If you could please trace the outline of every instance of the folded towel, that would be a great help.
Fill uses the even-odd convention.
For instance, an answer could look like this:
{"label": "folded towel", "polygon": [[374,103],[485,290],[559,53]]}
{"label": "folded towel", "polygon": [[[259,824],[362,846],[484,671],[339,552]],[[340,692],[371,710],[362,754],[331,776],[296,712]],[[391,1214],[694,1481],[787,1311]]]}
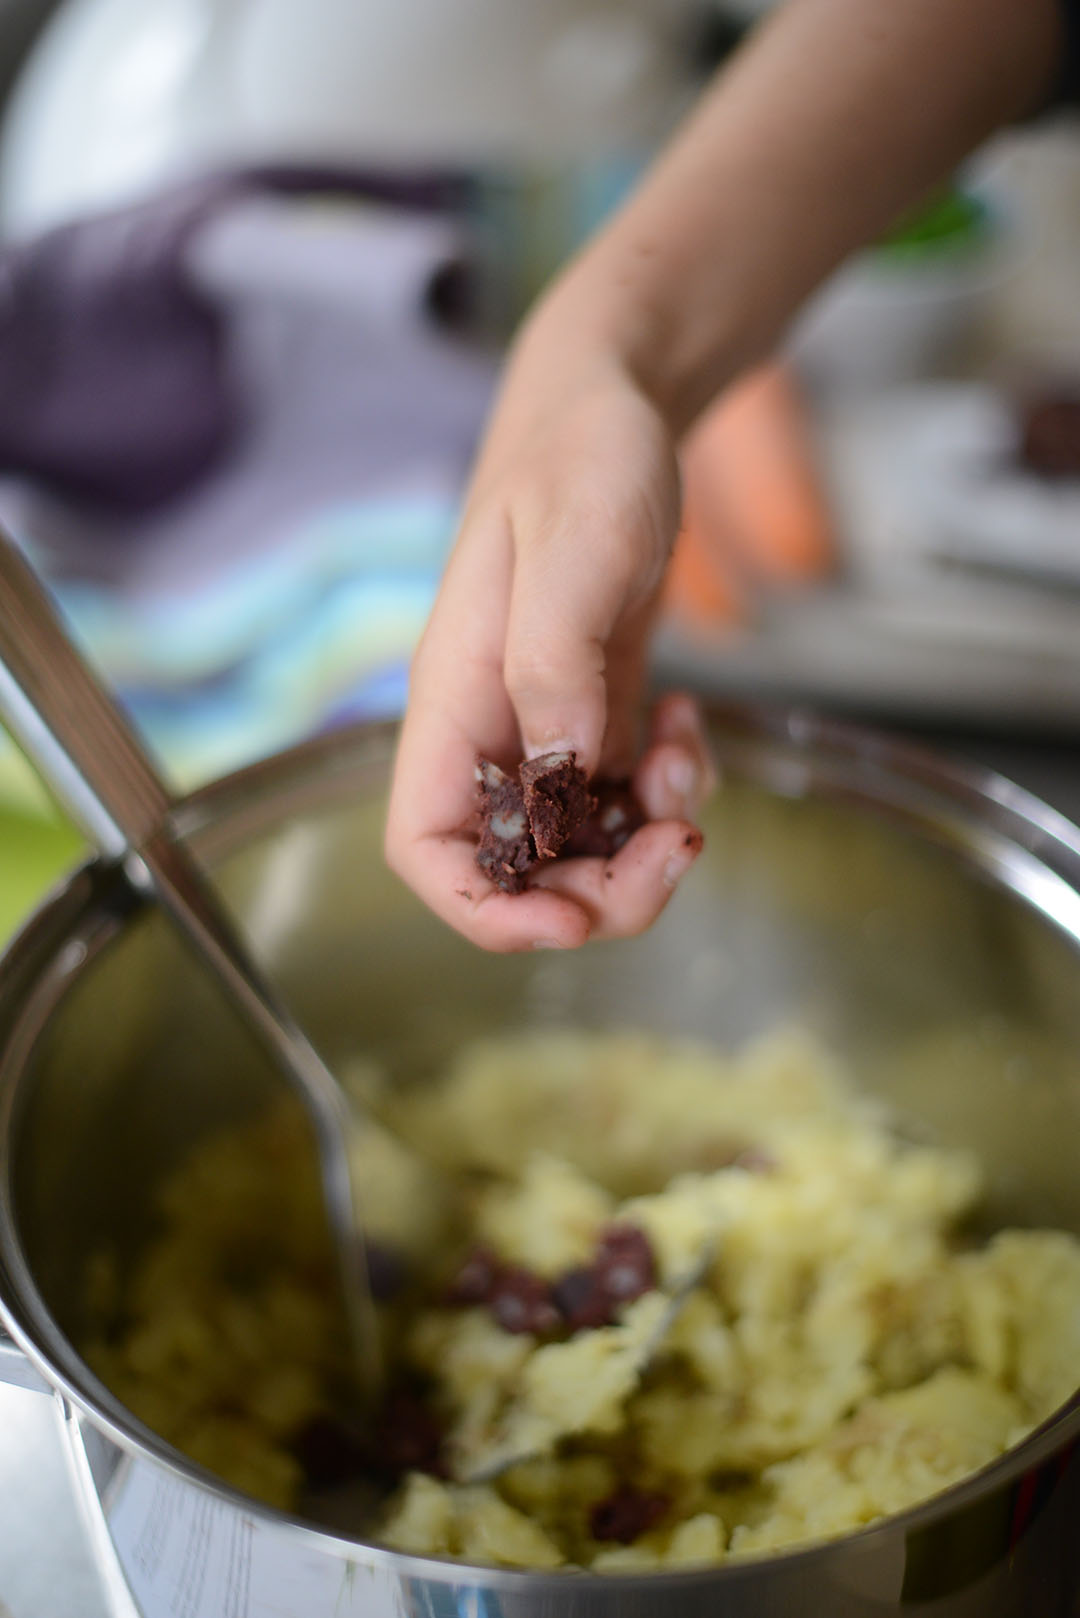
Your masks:
{"label": "folded towel", "polygon": [[[115,215],[84,232],[50,285],[54,306],[46,325],[64,360],[40,386],[38,454],[6,455],[0,416],[0,464],[21,467],[0,481],[0,512],[47,574],[80,635],[178,781],[187,785],[350,716],[398,712],[403,702],[409,656],[427,614],[456,521],[462,486],[490,398],[497,363],[493,354],[447,329],[433,314],[434,295],[469,251],[461,225],[451,215],[296,187],[295,194],[230,181],[196,187],[129,215],[127,236]],[[100,330],[81,342],[81,322],[123,325],[116,287],[127,287],[138,317],[114,350],[115,388]],[[81,439],[46,429],[94,415],[94,377],[100,382],[101,423]],[[152,286],[176,315],[154,327]],[[139,331],[151,349],[159,330],[163,341],[150,357],[135,353]],[[126,241],[115,283],[104,268]],[[0,395],[5,374],[4,332],[0,325]],[[167,295],[160,292],[165,262],[171,267]]]}

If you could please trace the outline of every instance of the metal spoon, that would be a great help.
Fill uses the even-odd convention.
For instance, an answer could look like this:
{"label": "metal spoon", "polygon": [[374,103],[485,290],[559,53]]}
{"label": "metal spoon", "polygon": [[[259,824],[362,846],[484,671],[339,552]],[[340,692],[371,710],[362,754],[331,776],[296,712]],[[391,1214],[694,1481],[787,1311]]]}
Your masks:
{"label": "metal spoon", "polygon": [[192,853],[173,828],[173,800],[126,719],[72,643],[42,585],[9,536],[0,527],[0,715],[59,802],[100,853],[115,862],[132,888],[157,900],[177,924],[305,1106],[315,1133],[326,1216],[338,1263],[344,1306],[360,1395],[369,1400],[381,1381],[378,1342],[362,1235],[357,1218],[347,1142],[352,1120],[340,1087],[249,952]]}

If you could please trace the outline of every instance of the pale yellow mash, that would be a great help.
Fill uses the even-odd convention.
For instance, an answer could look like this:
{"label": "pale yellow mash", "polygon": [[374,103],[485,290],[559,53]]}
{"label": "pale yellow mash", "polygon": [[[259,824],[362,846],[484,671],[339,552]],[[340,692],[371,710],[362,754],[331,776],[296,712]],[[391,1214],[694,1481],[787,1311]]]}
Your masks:
{"label": "pale yellow mash", "polygon": [[[773,1035],[730,1057],[706,1046],[629,1033],[512,1034],[466,1046],[437,1082],[397,1095],[373,1068],[358,1067],[354,1083],[410,1149],[396,1152],[380,1134],[358,1138],[366,1228],[407,1256],[419,1287],[385,1310],[388,1348],[427,1384],[446,1432],[451,1478],[409,1474],[366,1532],[393,1548],[503,1566],[631,1571],[716,1563],[844,1533],[930,1496],[997,1457],[1074,1393],[1080,1365],[1080,1241],[1061,1231],[1006,1230],[976,1248],[956,1234],[980,1201],[979,1166],[967,1153],[903,1143],[827,1054],[803,1036]],[[292,1124],[276,1117],[206,1145],[180,1169],[165,1193],[162,1227],[118,1304],[113,1268],[103,1257],[89,1281],[102,1328],[86,1352],[97,1373],[136,1414],[187,1454],[254,1496],[291,1509],[302,1503],[303,1477],[292,1443],[305,1424],[332,1408],[342,1343],[316,1250],[319,1202]],[[441,1292],[459,1257],[477,1242],[549,1282],[589,1261],[612,1224],[643,1230],[656,1258],[657,1284],[602,1326],[544,1339],[504,1330],[486,1306],[447,1307]],[[660,1502],[656,1520],[628,1544],[595,1538],[596,1509],[627,1485]],[[478,1457],[501,1448],[533,1455],[488,1483],[455,1482]],[[670,1293],[705,1252],[710,1262],[657,1344]],[[453,1209],[429,1163],[463,1190]]]}

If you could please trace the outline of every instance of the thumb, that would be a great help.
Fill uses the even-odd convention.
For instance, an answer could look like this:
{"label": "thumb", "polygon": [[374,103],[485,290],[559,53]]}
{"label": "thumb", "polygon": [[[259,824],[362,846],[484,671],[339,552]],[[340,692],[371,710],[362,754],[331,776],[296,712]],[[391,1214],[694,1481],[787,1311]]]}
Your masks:
{"label": "thumb", "polygon": [[623,531],[617,543],[587,523],[567,518],[517,547],[504,656],[504,682],[517,718],[526,758],[557,749],[575,750],[580,765],[591,775],[599,763],[608,718],[606,670],[609,644],[622,615],[637,593],[632,558],[638,549]]}

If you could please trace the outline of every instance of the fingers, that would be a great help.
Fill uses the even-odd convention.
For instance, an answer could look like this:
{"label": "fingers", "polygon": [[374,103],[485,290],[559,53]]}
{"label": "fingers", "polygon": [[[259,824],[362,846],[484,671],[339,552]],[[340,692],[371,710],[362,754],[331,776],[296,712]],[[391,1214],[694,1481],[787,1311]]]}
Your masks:
{"label": "fingers", "polygon": [[600,567],[591,532],[566,520],[540,538],[534,536],[518,550],[508,624],[504,666],[505,685],[518,720],[526,758],[557,749],[572,749],[590,775],[598,765],[607,719],[606,657],[608,640],[625,603],[625,571]]}
{"label": "fingers", "polygon": [[635,791],[650,819],[611,860],[579,859],[557,862],[537,873],[534,885],[574,900],[589,918],[589,938],[595,941],[636,936],[653,924],[703,849],[703,837],[692,821],[715,786],[716,776],[699,703],[687,695],[673,692],[657,701],[650,719],[649,744],[634,776]]}
{"label": "fingers", "polygon": [[531,891],[512,896],[499,891],[475,865],[476,845],[464,829],[475,808],[474,768],[477,743],[422,681],[421,693],[412,702],[399,745],[385,839],[385,855],[390,866],[441,919],[483,950],[512,952],[544,947],[574,949],[586,941],[590,931],[588,915],[568,897]]}
{"label": "fingers", "polygon": [[586,942],[590,934],[590,919],[585,907],[569,894],[532,887],[517,895],[502,894],[475,865],[475,844],[461,837],[437,836],[424,839],[414,849],[414,858],[409,862],[410,884],[417,894],[441,919],[482,949],[505,953],[544,949],[574,949]]}
{"label": "fingers", "polygon": [[385,842],[387,862],[435,913],[482,949],[576,948],[589,937],[623,937],[641,931],[662,909],[679,874],[695,857],[701,842],[689,821],[696,804],[694,792],[664,796],[657,782],[687,759],[696,760],[699,784],[708,770],[692,712],[662,708],[642,770],[647,808],[662,824],[644,828],[612,862],[576,860],[541,874],[523,895],[503,895],[477,868],[468,826],[475,809],[474,763],[478,751],[511,768],[518,759],[556,748],[572,748],[587,772],[627,773],[637,752],[636,719],[650,619],[675,528],[678,496],[677,470],[666,428],[643,402],[623,393],[600,412],[605,424],[559,439],[558,452],[544,456],[545,477],[529,477],[512,509],[489,494],[473,498],[412,671],[410,697],[398,749]]}
{"label": "fingers", "polygon": [[699,704],[685,693],[672,693],[660,699],[654,708],[650,723],[649,744],[637,767],[634,779],[635,792],[650,820],[685,819],[693,821],[716,785],[716,773]]}
{"label": "fingers", "polygon": [[512,562],[508,528],[497,518],[480,515],[455,552],[411,672],[409,703],[399,740],[384,844],[387,863],[440,918],[482,949],[504,952],[546,948],[574,949],[586,941],[590,926],[588,914],[571,897],[536,891],[512,896],[500,892],[475,866],[475,846],[465,831],[476,806],[474,768],[477,751],[511,763],[519,756],[517,722],[503,682],[502,657]]}
{"label": "fingers", "polygon": [[429,839],[418,851],[413,890],[443,920],[483,950],[507,953],[548,949],[573,950],[590,940],[599,941],[638,936],[655,921],[704,847],[701,832],[684,820],[650,824],[640,829],[612,859],[573,859],[541,867],[524,893],[512,896],[497,891],[475,865],[475,845],[466,840],[448,837]]}
{"label": "fingers", "polygon": [[526,758],[557,748],[573,749],[589,775],[612,753],[629,753],[628,718],[637,699],[651,607],[661,581],[678,523],[678,474],[667,431],[651,409],[623,388],[598,417],[582,424],[582,442],[561,444],[553,479],[534,485],[513,511],[514,570],[504,653],[504,683],[517,718]]}
{"label": "fingers", "polygon": [[557,941],[560,947],[576,947],[588,934],[588,918],[570,903],[542,895],[540,904],[500,894],[474,866],[475,850],[465,831],[476,806],[474,768],[477,751],[510,761],[518,755],[517,724],[502,681],[502,653],[512,562],[508,527],[493,518],[456,549],[411,671],[409,703],[399,739],[383,848],[389,865],[437,915],[483,949],[525,950],[544,937]]}
{"label": "fingers", "polygon": [[[387,821],[387,859],[434,913],[482,949],[509,953],[543,948],[574,949],[587,941],[633,937],[650,927],[701,850],[702,838],[692,821],[716,781],[698,703],[683,694],[667,695],[656,704],[650,721],[650,745],[635,776],[635,789],[651,819],[612,860],[574,859],[539,867],[525,894],[501,894],[475,866],[475,845],[461,829],[475,803],[472,768],[476,746],[468,731],[449,721],[448,710],[422,675],[404,728],[395,775],[394,802],[408,805]],[[445,780],[453,790],[445,797],[438,788]]]}
{"label": "fingers", "polygon": [[606,724],[599,763],[598,774],[620,780],[631,775],[641,754],[643,740],[642,699],[651,629],[657,606],[655,596],[624,616],[608,646],[606,675],[607,701]]}
{"label": "fingers", "polygon": [[588,937],[595,941],[633,937],[645,931],[665,908],[677,886],[702,851],[703,835],[687,821],[654,822],[641,828],[612,859],[586,858],[553,863],[535,875],[532,892],[575,902],[588,922]]}

